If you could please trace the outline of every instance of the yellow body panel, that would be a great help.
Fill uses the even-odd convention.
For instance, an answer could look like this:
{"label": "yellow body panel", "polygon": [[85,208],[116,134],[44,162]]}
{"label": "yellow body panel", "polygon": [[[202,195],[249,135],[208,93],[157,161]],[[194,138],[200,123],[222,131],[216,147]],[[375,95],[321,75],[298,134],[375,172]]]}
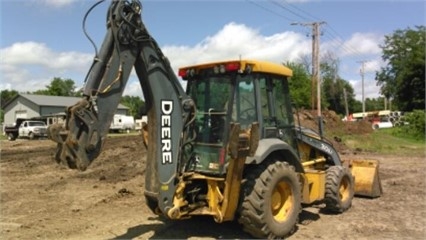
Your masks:
{"label": "yellow body panel", "polygon": [[325,171],[309,170],[307,169],[303,177],[304,177],[303,192],[303,203],[308,204],[323,199],[325,194],[325,187],[326,175]]}
{"label": "yellow body panel", "polygon": [[240,70],[243,71],[245,70],[247,66],[251,66],[252,70],[250,71],[255,72],[260,72],[269,73],[291,77],[293,73],[291,69],[283,65],[270,62],[266,61],[252,60],[231,60],[227,61],[223,61],[213,62],[202,64],[183,67],[179,69],[179,72],[186,69],[195,69],[195,70],[199,69],[210,68],[218,65],[230,63],[236,63],[236,62],[240,63]]}

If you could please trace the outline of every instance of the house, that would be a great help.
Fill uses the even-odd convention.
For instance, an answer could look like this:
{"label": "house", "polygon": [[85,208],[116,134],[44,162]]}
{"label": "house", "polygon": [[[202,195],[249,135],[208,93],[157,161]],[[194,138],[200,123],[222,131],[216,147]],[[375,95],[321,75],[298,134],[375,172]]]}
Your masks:
{"label": "house", "polygon": [[[17,118],[34,118],[51,116],[58,115],[64,116],[66,107],[71,106],[78,102],[82,98],[78,97],[48,96],[43,95],[24,94],[20,93],[4,105],[4,124],[13,124]],[[127,115],[129,111],[129,108],[121,104],[120,103],[116,111],[116,114],[120,114]]]}

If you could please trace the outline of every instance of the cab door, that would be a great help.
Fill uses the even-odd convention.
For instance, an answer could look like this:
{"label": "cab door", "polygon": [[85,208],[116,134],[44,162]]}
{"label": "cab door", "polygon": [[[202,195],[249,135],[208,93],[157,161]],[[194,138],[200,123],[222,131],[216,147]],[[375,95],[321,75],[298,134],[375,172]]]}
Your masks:
{"label": "cab door", "polygon": [[286,142],[296,148],[297,145],[294,134],[294,123],[287,77],[283,76],[268,74],[263,74],[258,76],[259,91],[260,99],[260,108],[262,119],[262,138],[278,138]]}
{"label": "cab door", "polygon": [[19,136],[27,136],[28,134],[27,130],[28,128],[28,122],[23,122],[19,127]]}

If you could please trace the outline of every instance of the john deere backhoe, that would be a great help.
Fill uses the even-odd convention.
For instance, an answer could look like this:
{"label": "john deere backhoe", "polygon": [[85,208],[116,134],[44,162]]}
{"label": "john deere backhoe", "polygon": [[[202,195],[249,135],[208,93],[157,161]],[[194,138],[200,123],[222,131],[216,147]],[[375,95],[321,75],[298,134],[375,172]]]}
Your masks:
{"label": "john deere backhoe", "polygon": [[67,119],[65,132],[59,125],[49,128],[49,137],[57,143],[56,161],[84,171],[100,153],[107,137],[108,129],[132,69],[136,70],[146,102],[148,119],[148,124],[144,129],[147,156],[145,192],[146,203],[153,212],[171,219],[181,219],[199,215],[211,215],[218,223],[238,219],[245,231],[258,238],[281,238],[293,233],[302,205],[322,201],[326,203],[326,208],[335,212],[343,212],[350,207],[354,193],[377,198],[381,193],[377,161],[352,162],[343,164],[333,146],[312,130],[296,126],[293,118],[288,83],[293,72],[285,66],[262,61],[248,60],[221,61],[179,68],[178,75],[187,82],[186,92],[153,37],[149,34],[141,19],[141,5],[138,0],[126,1],[112,1],[107,14],[107,32],[100,50],[95,57],[86,79],[83,98],[73,106],[67,107]]}

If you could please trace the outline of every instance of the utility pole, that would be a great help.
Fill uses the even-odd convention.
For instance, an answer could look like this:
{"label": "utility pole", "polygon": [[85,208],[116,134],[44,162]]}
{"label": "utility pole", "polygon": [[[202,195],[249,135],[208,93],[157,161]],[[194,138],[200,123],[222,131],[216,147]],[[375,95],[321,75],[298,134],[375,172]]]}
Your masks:
{"label": "utility pole", "polygon": [[322,134],[323,128],[322,128],[321,105],[321,90],[320,73],[319,75],[320,69],[319,53],[320,37],[320,33],[319,29],[320,25],[324,24],[326,22],[322,21],[320,22],[298,23],[293,23],[290,25],[297,25],[308,26],[312,27],[312,79],[311,98],[311,102],[312,110],[316,109],[315,108],[315,86],[316,88],[316,98],[318,119],[319,129],[322,138]]}
{"label": "utility pole", "polygon": [[345,88],[343,88],[344,99],[345,105],[345,113],[346,115],[344,116],[349,117],[348,103],[347,98],[347,93]]}
{"label": "utility pole", "polygon": [[384,110],[387,110],[387,99],[388,98],[384,97]]}
{"label": "utility pole", "polygon": [[361,67],[360,72],[362,79],[362,105],[363,119],[365,116],[365,103],[364,86],[364,82],[365,68],[365,64],[367,61],[365,60],[361,60],[363,61],[359,61],[357,62],[362,64]]}

